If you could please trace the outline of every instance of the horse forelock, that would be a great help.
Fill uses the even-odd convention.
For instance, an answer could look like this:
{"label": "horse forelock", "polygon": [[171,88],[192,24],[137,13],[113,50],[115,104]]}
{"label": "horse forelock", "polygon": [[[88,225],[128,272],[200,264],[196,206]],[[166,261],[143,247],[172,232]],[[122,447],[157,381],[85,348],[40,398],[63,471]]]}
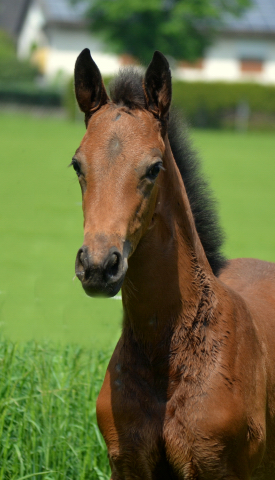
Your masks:
{"label": "horse forelock", "polygon": [[143,88],[143,75],[136,69],[130,67],[120,70],[119,74],[114,78],[110,84],[110,96],[112,101],[116,104],[125,106],[131,109],[140,108],[146,108],[146,102],[144,93]]}

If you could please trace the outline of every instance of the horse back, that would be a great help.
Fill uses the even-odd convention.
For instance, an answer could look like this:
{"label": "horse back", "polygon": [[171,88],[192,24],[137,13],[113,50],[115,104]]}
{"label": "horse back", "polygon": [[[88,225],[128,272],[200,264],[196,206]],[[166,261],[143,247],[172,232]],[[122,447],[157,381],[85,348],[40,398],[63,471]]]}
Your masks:
{"label": "horse back", "polygon": [[266,346],[266,348],[273,348],[275,360],[275,263],[268,262],[254,259],[249,259],[242,258],[240,259],[230,260],[220,274],[219,279],[242,297],[245,301],[252,316],[255,327],[258,331],[259,337]]}

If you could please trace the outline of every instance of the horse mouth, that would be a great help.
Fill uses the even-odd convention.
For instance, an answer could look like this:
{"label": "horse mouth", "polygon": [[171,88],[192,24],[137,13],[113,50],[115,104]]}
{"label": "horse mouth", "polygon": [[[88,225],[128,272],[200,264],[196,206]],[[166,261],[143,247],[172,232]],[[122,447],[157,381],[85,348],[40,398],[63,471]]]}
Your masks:
{"label": "horse mouth", "polygon": [[128,266],[127,257],[120,253],[120,251],[115,247],[111,247],[103,260],[99,263],[95,263],[93,260],[93,256],[89,251],[88,247],[84,245],[80,249],[77,254],[75,266],[75,271],[76,275],[81,282],[84,290],[87,295],[92,297],[99,296],[111,297],[116,295],[120,289],[123,283]]}
{"label": "horse mouth", "polygon": [[92,275],[88,278],[83,280],[77,275],[81,282],[84,290],[87,295],[91,297],[109,297],[107,298],[113,297],[118,293],[122,286],[125,277],[126,271],[119,278],[112,282],[107,282],[102,279],[98,280],[97,275]]}

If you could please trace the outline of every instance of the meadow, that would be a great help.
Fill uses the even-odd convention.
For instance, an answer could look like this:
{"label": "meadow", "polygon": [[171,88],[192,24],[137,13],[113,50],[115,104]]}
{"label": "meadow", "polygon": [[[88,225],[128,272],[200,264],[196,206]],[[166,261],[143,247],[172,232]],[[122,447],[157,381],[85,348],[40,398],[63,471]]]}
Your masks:
{"label": "meadow", "polygon": [[[73,280],[75,255],[83,240],[80,188],[73,169],[67,167],[85,131],[84,124],[72,123],[56,118],[37,118],[30,115],[0,113],[1,148],[0,231],[1,238],[0,261],[0,332],[0,479],[44,478],[49,480],[70,479],[108,479],[106,450],[96,425],[95,402],[110,354],[119,336],[122,313],[121,299],[93,299],[86,297],[78,280]],[[190,132],[194,146],[202,160],[202,166],[217,199],[220,217],[226,236],[224,251],[227,257],[253,257],[275,261],[275,164],[274,160],[275,138],[273,134],[260,132],[202,131]]]}

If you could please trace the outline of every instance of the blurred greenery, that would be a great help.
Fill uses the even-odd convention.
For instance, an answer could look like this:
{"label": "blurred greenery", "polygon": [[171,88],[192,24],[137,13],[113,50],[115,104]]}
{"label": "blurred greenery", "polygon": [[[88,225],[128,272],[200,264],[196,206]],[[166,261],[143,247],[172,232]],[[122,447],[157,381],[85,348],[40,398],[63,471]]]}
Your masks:
{"label": "blurred greenery", "polygon": [[36,77],[38,76],[39,72],[36,66],[27,61],[22,61],[17,58],[15,45],[13,41],[5,31],[0,30],[0,83],[21,82],[33,82]]}
{"label": "blurred greenery", "polygon": [[251,128],[275,130],[275,87],[270,85],[262,85],[254,83],[236,83],[214,82],[187,82],[174,80],[173,85],[173,104],[182,111],[192,126],[219,128],[231,128],[236,126],[238,108],[242,102],[247,105],[248,111],[247,128]]}
{"label": "blurred greenery", "polygon": [[[200,0],[92,0],[88,0],[88,16],[93,34],[96,34],[104,40],[109,50],[122,54],[128,54],[138,58],[141,62],[150,63],[153,50],[160,50],[166,55],[179,59],[193,61],[202,56],[204,48],[210,43],[215,32],[221,24],[225,13],[237,15],[250,4],[249,0]],[[70,0],[76,2],[79,0]]]}

